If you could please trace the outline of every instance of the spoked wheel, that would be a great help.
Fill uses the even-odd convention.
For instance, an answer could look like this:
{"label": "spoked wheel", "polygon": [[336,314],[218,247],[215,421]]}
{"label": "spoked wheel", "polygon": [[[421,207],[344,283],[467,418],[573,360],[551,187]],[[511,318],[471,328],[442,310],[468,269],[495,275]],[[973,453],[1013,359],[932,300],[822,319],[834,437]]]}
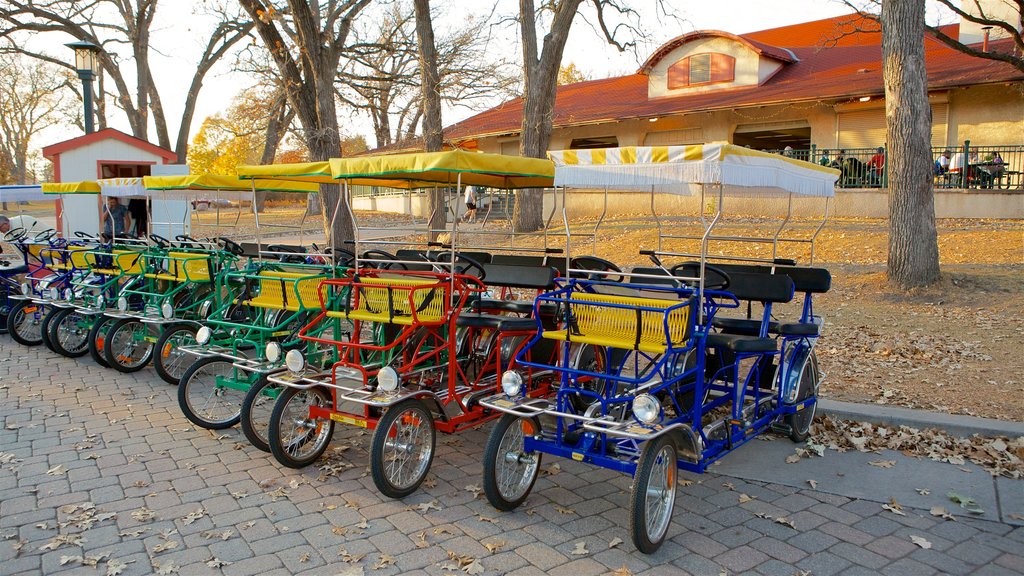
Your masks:
{"label": "spoked wheel", "polygon": [[196,345],[195,335],[198,327],[188,324],[172,324],[163,330],[155,345],[154,367],[158,375],[166,382],[173,385],[178,385],[183,374],[193,363],[195,356],[181,350],[181,346]]}
{"label": "spoked wheel", "polygon": [[182,376],[179,384],[178,395],[179,406],[186,418],[198,426],[209,429],[224,429],[233,426],[239,422],[241,406],[245,395],[245,385],[236,381],[236,372],[233,362],[217,356],[200,359],[191,365]]}
{"label": "spoked wheel", "polygon": [[76,358],[84,356],[89,353],[89,342],[88,338],[89,332],[88,317],[75,309],[63,309],[54,314],[49,323],[50,338],[54,351],[69,358]]}
{"label": "spoked wheel", "polygon": [[322,388],[301,389],[284,387],[274,404],[268,427],[268,440],[270,451],[278,462],[290,468],[302,468],[317,460],[329,445],[334,429],[334,420],[314,418],[310,416],[310,407],[332,408],[332,399],[330,393]]}
{"label": "spoked wheel", "polygon": [[540,423],[536,418],[526,419],[510,414],[505,414],[492,429],[485,448],[483,488],[488,501],[496,508],[503,511],[509,511],[521,505],[529,494],[538,476],[542,456],[540,452],[526,452],[524,446],[525,437],[540,434]]}
{"label": "spoked wheel", "polygon": [[270,452],[269,433],[269,425],[276,399],[281,393],[281,387],[270,382],[264,375],[247,392],[241,407],[241,427],[245,436],[253,446],[265,452]]}
{"label": "spoked wheel", "polygon": [[634,478],[631,499],[630,523],[633,543],[639,551],[649,554],[655,552],[662,544],[673,514],[676,490],[677,455],[675,446],[667,435],[663,435],[655,439],[647,442],[644,446]]}
{"label": "spoked wheel", "polygon": [[17,342],[26,346],[35,346],[41,344],[43,340],[41,329],[42,321],[45,311],[44,307],[26,300],[23,300],[16,304],[11,310],[8,316],[7,328],[12,338]]}
{"label": "spoked wheel", "polygon": [[113,319],[104,315],[97,315],[88,334],[88,347],[91,358],[98,364],[106,368],[110,367],[105,356],[105,345],[108,332],[113,323]]}
{"label": "spoked wheel", "polygon": [[436,433],[432,415],[422,401],[415,399],[407,399],[389,408],[379,420],[372,440],[370,457],[371,473],[375,484],[381,493],[392,498],[402,498],[416,491],[430,469],[435,449]]}
{"label": "spoked wheel", "polygon": [[139,320],[132,318],[123,318],[112,324],[107,335],[104,353],[108,364],[120,372],[129,373],[141,370],[149,363],[153,355],[154,345],[149,339],[149,329],[147,325]]}
{"label": "spoked wheel", "polygon": [[57,308],[49,307],[42,316],[40,327],[40,331],[41,341],[44,346],[51,351],[58,352],[55,348],[51,337],[52,333],[51,322],[64,310]]}
{"label": "spoked wheel", "polygon": [[[794,413],[786,415],[784,420],[790,429],[790,439],[795,442],[804,442],[810,435],[810,431],[816,412],[817,403],[815,402]],[[799,381],[796,402],[800,403],[816,394],[818,374],[818,365],[816,356],[813,350],[802,368]]]}

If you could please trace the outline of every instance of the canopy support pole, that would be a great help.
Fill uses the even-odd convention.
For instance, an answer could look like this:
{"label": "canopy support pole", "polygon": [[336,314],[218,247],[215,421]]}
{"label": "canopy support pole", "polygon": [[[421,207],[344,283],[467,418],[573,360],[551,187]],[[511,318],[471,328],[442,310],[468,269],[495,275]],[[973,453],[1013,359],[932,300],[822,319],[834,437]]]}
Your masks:
{"label": "canopy support pole", "polygon": [[597,235],[600,227],[607,213],[608,203],[608,188],[606,185],[604,189],[603,208],[598,220],[594,227],[594,230],[592,236],[592,252],[594,256],[597,256]]}
{"label": "canopy support pole", "polygon": [[772,243],[772,258],[774,261],[777,257],[778,240],[781,234],[787,225],[792,215],[792,206],[793,194],[791,191],[788,196],[787,214],[774,236]]}
{"label": "canopy support pole", "polygon": [[[663,236],[662,225],[658,216],[656,208],[655,195],[655,188],[652,184],[651,189],[651,198],[650,203],[652,215],[655,221],[658,231],[657,250],[661,251],[663,248],[662,244],[663,240]],[[703,185],[702,187],[702,194],[703,192]]]}
{"label": "canopy support pole", "polygon": [[566,203],[567,199],[567,186],[563,185],[562,188],[562,216],[566,237],[565,251],[566,255],[566,274],[569,275],[569,271],[571,267],[571,233],[567,213],[567,207]]}
{"label": "canopy support pole", "polygon": [[815,253],[815,240],[824,226],[829,216],[830,204],[831,197],[826,197],[824,216],[822,220],[812,234],[810,241],[810,254],[809,265],[813,265]]}
{"label": "canopy support pole", "polygon": [[[706,229],[701,241],[700,273],[699,288],[698,299],[699,297],[699,323],[704,324],[704,301],[705,279],[705,271],[707,260],[709,238],[714,228],[717,224],[722,214],[723,201],[724,197],[724,188],[721,183],[717,184],[718,194],[717,209],[714,217]],[[703,206],[704,190],[705,184],[701,184],[702,192],[702,202],[701,211],[703,215]]]}

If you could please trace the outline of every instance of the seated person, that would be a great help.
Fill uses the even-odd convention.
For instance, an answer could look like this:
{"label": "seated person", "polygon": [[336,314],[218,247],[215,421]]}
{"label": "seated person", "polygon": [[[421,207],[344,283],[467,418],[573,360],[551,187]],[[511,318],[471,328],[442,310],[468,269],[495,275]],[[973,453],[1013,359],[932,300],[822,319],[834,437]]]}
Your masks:
{"label": "seated person", "polygon": [[934,173],[937,175],[941,175],[946,174],[949,170],[950,164],[949,153],[944,150],[936,160],[934,166]]}
{"label": "seated person", "polygon": [[875,154],[870,159],[868,165],[871,171],[871,175],[875,184],[877,185],[881,185],[885,162],[885,155],[883,147],[878,147]]}

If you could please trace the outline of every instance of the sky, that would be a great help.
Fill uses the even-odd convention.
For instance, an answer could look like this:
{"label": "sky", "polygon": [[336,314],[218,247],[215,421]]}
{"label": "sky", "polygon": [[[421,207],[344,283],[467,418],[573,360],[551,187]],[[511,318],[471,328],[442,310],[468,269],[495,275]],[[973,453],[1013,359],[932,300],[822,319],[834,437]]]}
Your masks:
{"label": "sky", "polygon": [[[649,34],[649,42],[633,52],[621,53],[604,41],[589,23],[578,17],[572,26],[562,65],[572,62],[587,76],[594,79],[633,73],[658,46],[674,37],[697,29],[717,29],[739,34],[841,15],[852,11],[840,0],[717,0],[710,2],[695,0],[664,0],[677,11],[677,18],[663,19],[653,8],[654,0],[630,0],[642,15],[642,24]],[[151,55],[151,67],[159,72],[158,85],[173,141],[195,63],[205,43],[202,32],[208,28],[186,6],[203,4],[198,0],[172,0],[165,0],[158,11],[151,42],[155,53]],[[232,96],[253,83],[251,77],[230,70],[229,62],[222,61],[208,74],[198,101],[191,132],[194,137],[205,117],[224,111],[230,104]],[[466,16],[490,8],[490,3],[467,0],[434,0],[444,14],[435,26],[439,31],[458,22]],[[510,59],[517,59],[519,51],[514,26],[495,30],[491,45],[510,52],[500,55]],[[67,39],[38,35],[26,41],[33,47],[56,46],[60,49],[47,50],[50,54],[71,58],[71,51],[61,46]],[[76,129],[57,128],[42,135],[33,142],[34,149],[81,134]],[[363,134],[373,146],[372,129],[368,120],[343,119],[344,129],[350,133]],[[448,126],[471,115],[476,111],[459,108],[444,110],[443,123]],[[518,4],[513,0],[498,0],[498,14],[512,14]],[[950,14],[939,14],[930,0],[930,20],[953,21]],[[110,126],[129,132],[126,120],[120,115],[110,119]],[[155,141],[155,134],[151,129],[151,139]]]}

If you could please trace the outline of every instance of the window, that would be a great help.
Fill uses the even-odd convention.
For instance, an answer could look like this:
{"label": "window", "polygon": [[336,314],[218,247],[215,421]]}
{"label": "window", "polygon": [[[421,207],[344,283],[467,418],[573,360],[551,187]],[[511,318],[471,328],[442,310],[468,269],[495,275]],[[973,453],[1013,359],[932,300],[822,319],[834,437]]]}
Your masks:
{"label": "window", "polygon": [[694,54],[671,65],[668,70],[668,89],[678,89],[692,86],[733,81],[735,73],[735,58],[726,54],[714,53]]}

